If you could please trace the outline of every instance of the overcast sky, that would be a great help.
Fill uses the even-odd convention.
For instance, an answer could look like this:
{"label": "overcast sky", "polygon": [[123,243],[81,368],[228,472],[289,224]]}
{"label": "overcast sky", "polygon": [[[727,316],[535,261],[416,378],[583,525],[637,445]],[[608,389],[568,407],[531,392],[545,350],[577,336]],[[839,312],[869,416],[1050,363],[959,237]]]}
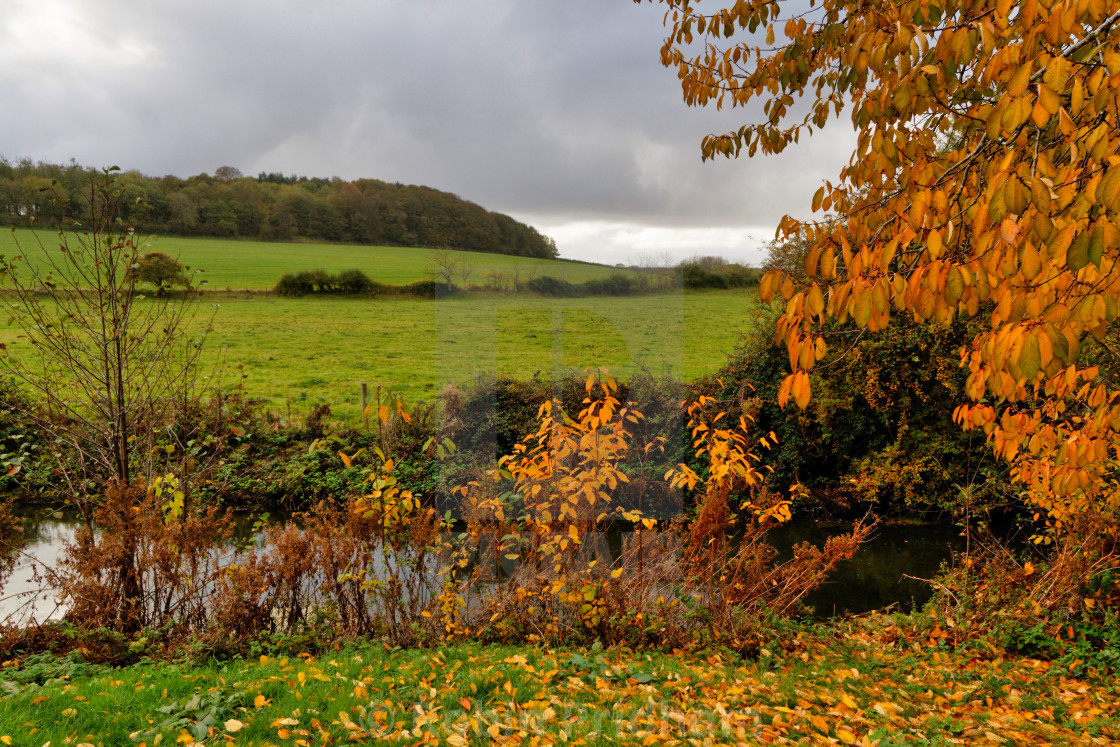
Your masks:
{"label": "overcast sky", "polygon": [[624,0],[334,0],[0,0],[0,156],[135,169],[150,175],[190,176],[230,164],[253,176],[263,170],[348,179],[366,177],[432,186],[527,221],[556,239],[562,256],[614,263],[667,252],[676,258],[701,253],[755,261],[783,213],[806,216],[813,191],[846,163],[855,140],[846,124],[834,125],[779,157],[701,163],[699,145],[704,134],[742,125],[752,111],[686,108],[674,72],[659,66],[663,7]]}

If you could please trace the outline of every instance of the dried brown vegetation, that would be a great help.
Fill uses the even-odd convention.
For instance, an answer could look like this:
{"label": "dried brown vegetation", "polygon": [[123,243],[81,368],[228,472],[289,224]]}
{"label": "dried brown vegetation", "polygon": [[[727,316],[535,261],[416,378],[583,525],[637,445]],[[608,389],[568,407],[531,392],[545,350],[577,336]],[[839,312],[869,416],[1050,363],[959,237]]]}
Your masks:
{"label": "dried brown vegetation", "polygon": [[[454,639],[551,642],[612,641],[638,645],[681,645],[719,639],[747,649],[757,640],[768,616],[795,614],[808,591],[820,584],[839,560],[850,557],[871,530],[864,525],[818,549],[802,546],[783,564],[765,538],[769,530],[789,517],[789,498],[768,488],[758,458],[746,448],[756,441],[745,418],[727,426],[710,398],[688,408],[695,455],[704,462],[704,478],[682,463],[656,480],[650,473],[665,439],[658,437],[639,445],[643,414],[618,398],[618,386],[608,376],[588,376],[583,408],[573,419],[556,399],[541,406],[538,427],[492,470],[479,472],[458,490],[464,524],[457,527],[396,482],[394,461],[378,450],[361,495],[322,504],[282,525],[267,528],[241,549],[231,541],[234,525],[232,514],[191,504],[173,476],[110,483],[90,526],[79,531],[59,567],[47,573],[73,624],[129,634],[154,627],[192,635],[221,648],[275,632],[379,637],[407,646]],[[694,521],[654,519],[639,510],[645,491],[658,496],[691,490],[700,505]],[[402,410],[379,413],[390,431],[415,425],[415,418]],[[628,528],[621,550],[612,549],[607,535],[621,525]],[[338,454],[348,466],[358,457]]]}

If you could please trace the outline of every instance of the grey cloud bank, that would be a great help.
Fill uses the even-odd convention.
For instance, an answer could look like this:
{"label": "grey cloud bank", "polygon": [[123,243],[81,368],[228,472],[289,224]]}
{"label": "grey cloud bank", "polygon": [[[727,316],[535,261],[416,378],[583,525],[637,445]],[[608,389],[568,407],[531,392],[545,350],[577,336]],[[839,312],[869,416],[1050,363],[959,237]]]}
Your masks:
{"label": "grey cloud bank", "polygon": [[855,138],[842,126],[833,126],[778,157],[701,164],[698,144],[704,133],[737,127],[752,116],[743,110],[687,109],[673,72],[659,66],[662,8],[619,0],[566,0],[562,2],[413,0],[407,3],[343,1],[313,4],[276,0],[205,0],[146,3],[135,0],[9,0],[0,21],[0,92],[8,115],[0,119],[0,156],[128,167],[147,173],[187,176],[230,164],[249,174],[270,171],[427,184],[530,222],[556,238],[562,255],[615,263],[646,253],[667,252],[677,258],[701,252],[755,260],[783,213],[806,214],[811,193],[847,161]]}

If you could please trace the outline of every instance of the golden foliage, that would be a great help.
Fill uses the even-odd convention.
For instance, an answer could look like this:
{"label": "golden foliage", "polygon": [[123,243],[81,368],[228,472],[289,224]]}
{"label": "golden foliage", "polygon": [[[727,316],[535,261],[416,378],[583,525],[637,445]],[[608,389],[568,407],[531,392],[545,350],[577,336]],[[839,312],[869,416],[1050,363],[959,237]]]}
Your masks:
{"label": "golden foliage", "polygon": [[[766,120],[702,140],[704,158],[777,153],[848,108],[859,145],[836,183],[828,182],[813,196],[812,208],[840,218],[805,223],[784,217],[778,233],[808,238],[804,282],[782,271],[768,273],[760,285],[763,298],[785,302],[777,336],[788,346],[792,373],[782,386],[779,399],[805,408],[810,395],[807,373],[828,350],[818,330],[827,319],[850,321],[867,332],[882,329],[896,313],[948,323],[955,315],[984,315],[991,321],[962,353],[971,401],[956,408],[955,418],[965,429],[982,429],[996,453],[1013,463],[1013,474],[1059,532],[1074,514],[1097,513],[1115,527],[1120,514],[1120,493],[1114,476],[1120,444],[1120,396],[1079,353],[1088,336],[1101,341],[1120,310],[1120,132],[1116,94],[1120,86],[1120,10],[1100,0],[919,0],[890,4],[826,0],[809,11],[783,20],[781,3],[750,0],[704,14],[693,0],[662,0],[668,7],[662,63],[677,70],[689,105],[743,106],[762,98]],[[795,117],[794,102],[803,97],[809,112]]]}

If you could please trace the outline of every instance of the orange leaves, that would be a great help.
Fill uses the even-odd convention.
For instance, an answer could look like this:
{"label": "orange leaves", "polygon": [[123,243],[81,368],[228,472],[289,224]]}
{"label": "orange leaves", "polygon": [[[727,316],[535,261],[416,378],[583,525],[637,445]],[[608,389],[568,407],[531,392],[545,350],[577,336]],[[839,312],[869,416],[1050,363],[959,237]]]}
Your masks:
{"label": "orange leaves", "polygon": [[[1041,392],[1049,398],[1043,410],[1062,432],[1092,434],[1120,451],[1120,433],[1105,407],[1120,391],[1078,395],[1054,381],[1063,366],[1075,363],[1086,340],[1103,341],[1120,307],[1120,128],[1115,109],[1120,68],[1120,29],[1102,0],[1061,5],[1000,0],[975,7],[949,4],[931,16],[925,3],[892,5],[888,19],[874,4],[854,7],[839,0],[822,0],[814,24],[775,22],[782,7],[768,5],[767,20],[786,36],[773,51],[755,50],[734,41],[735,24],[724,26],[713,43],[689,47],[672,34],[662,54],[681,68],[685,100],[695,105],[730,89],[737,107],[762,97],[768,118],[704,143],[704,157],[780,152],[794,142],[805,128],[825,123],[837,98],[849,101],[858,144],[836,187],[827,182],[810,198],[813,211],[836,209],[836,218],[811,224],[783,218],[779,235],[806,238],[805,278],[769,272],[760,289],[764,301],[780,295],[785,304],[778,335],[787,346],[792,373],[779,390],[780,403],[808,401],[808,372],[819,360],[817,327],[835,319],[874,333],[889,323],[891,311],[948,324],[957,314],[990,314],[990,327],[977,335],[967,356],[969,397],[993,396],[1009,409]],[[993,446],[1020,460],[1018,436],[992,420]],[[696,12],[691,1],[661,0],[678,12],[670,21],[678,31]],[[1103,496],[1104,461],[1085,466],[1092,477],[1084,491]],[[722,45],[744,49],[734,65],[718,66]],[[1064,397],[1077,397],[1090,411],[1074,422]],[[1043,471],[1057,453],[1043,450],[1029,473]],[[789,104],[801,95],[812,113],[794,115]]]}
{"label": "orange leaves", "polygon": [[809,375],[803,371],[798,371],[785,378],[780,386],[777,399],[780,406],[784,407],[791,397],[800,409],[804,410],[808,405],[811,393]]}
{"label": "orange leaves", "polygon": [[812,315],[822,318],[825,308],[825,304],[824,297],[819,284],[813,283],[810,287],[806,300],[806,305],[808,310]]}
{"label": "orange leaves", "polygon": [[1120,212],[1120,166],[1112,165],[1098,183],[1095,192],[1095,199],[1099,206],[1112,213]]}

